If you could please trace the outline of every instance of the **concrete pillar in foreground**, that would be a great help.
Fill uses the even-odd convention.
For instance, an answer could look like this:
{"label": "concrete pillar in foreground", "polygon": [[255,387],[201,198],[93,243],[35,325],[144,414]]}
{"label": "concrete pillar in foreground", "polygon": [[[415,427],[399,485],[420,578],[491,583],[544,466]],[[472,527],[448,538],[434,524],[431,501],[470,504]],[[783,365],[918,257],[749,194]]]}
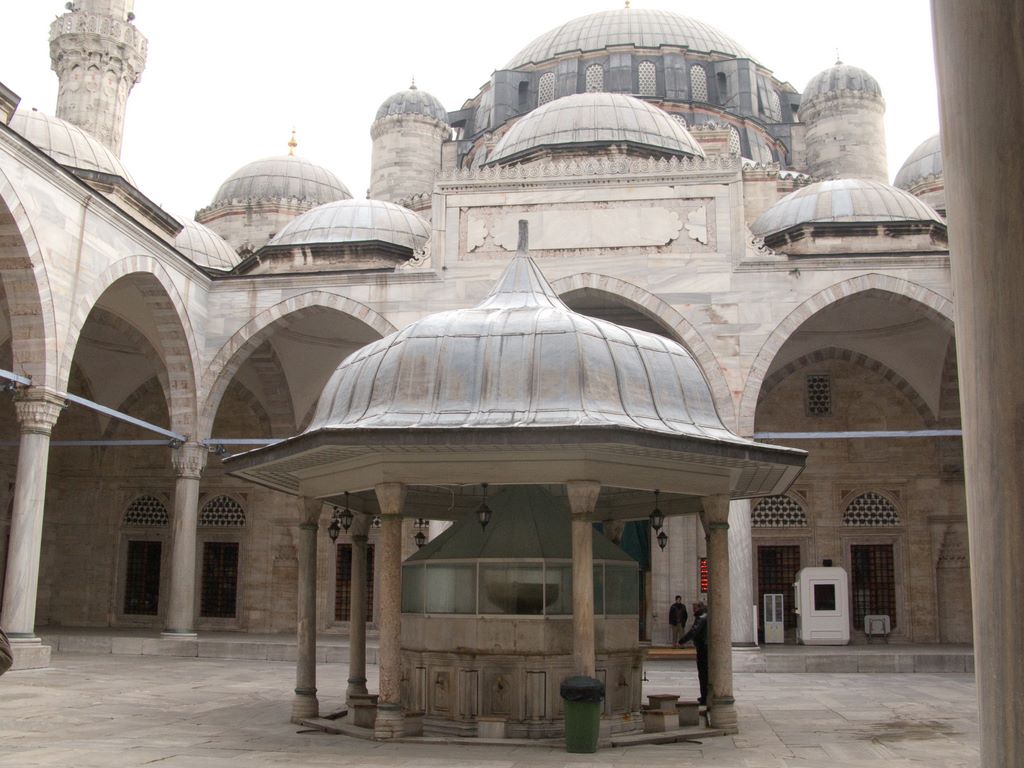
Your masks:
{"label": "concrete pillar in foreground", "polygon": [[1024,120],[1024,55],[1024,6],[1017,0],[932,0],[941,114],[941,126],[953,285],[956,301],[956,334],[962,415],[974,626],[975,667],[981,736],[981,764],[987,768],[1016,768],[1024,763],[1024,615],[1020,607],[1024,589],[1024,341],[1024,268],[1021,263],[1024,252],[1024,155],[1016,150]]}
{"label": "concrete pillar in foreground", "polygon": [[14,653],[14,667],[19,669],[49,667],[50,647],[43,645],[34,632],[50,439],[51,432],[64,405],[64,398],[39,387],[31,387],[19,393],[14,402],[20,432],[18,457],[2,609],[0,621],[11,639]]}
{"label": "concrete pillar in foreground", "polygon": [[593,531],[592,520],[600,489],[598,481],[567,481],[566,486],[571,516],[573,584],[573,649],[575,674],[593,677],[596,671],[594,612],[593,555],[592,543]]}
{"label": "concrete pillar in foreground", "polygon": [[404,717],[401,704],[400,689],[401,669],[400,646],[401,621],[400,617],[401,593],[402,512],[406,493],[405,485],[399,483],[382,483],[375,487],[381,518],[381,525],[378,541],[379,552],[377,563],[380,573],[379,627],[380,635],[378,656],[379,674],[379,690],[378,709],[374,729],[375,739],[389,739],[402,736],[404,731]]}
{"label": "concrete pillar in foreground", "polygon": [[751,647],[757,645],[757,628],[755,624],[753,608],[755,599],[753,584],[754,562],[751,529],[751,500],[735,500],[730,502],[728,539],[729,543],[731,599],[732,617],[731,633],[732,645],[739,647]]}
{"label": "concrete pillar in foreground", "polygon": [[291,721],[296,724],[302,720],[319,716],[319,703],[317,698],[316,669],[316,648],[317,634],[316,605],[317,537],[322,503],[319,499],[304,498],[300,500],[302,520],[298,527],[297,632],[296,680],[295,695],[292,706]]}
{"label": "concrete pillar in foreground", "polygon": [[708,704],[712,726],[734,732],[738,729],[733,690],[731,628],[732,630],[729,543],[729,519],[730,499],[725,495],[704,497],[701,518],[707,537],[707,553],[709,568],[709,618],[708,635],[709,657],[709,699]]}
{"label": "concrete pillar in foreground", "polygon": [[173,529],[169,605],[163,637],[194,639],[196,568],[196,537],[200,483],[201,474],[206,465],[208,450],[204,444],[188,442],[172,451],[172,463],[177,476],[173,504]]}
{"label": "concrete pillar in foreground", "polygon": [[368,590],[367,578],[368,528],[371,517],[361,514],[354,518],[352,530],[351,580],[349,669],[348,685],[346,695],[348,701],[353,695],[364,696],[368,693],[366,685],[366,621]]}

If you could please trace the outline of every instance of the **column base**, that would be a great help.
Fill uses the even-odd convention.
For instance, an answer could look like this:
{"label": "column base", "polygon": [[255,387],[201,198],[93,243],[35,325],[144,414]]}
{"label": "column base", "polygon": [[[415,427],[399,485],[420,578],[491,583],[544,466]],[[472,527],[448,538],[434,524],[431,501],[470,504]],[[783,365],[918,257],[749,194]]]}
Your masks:
{"label": "column base", "polygon": [[295,689],[295,696],[293,700],[290,720],[293,723],[298,723],[305,719],[307,719],[319,717],[319,702],[316,695],[316,688],[312,689]]}
{"label": "column base", "polygon": [[735,704],[735,700],[731,697],[718,697],[712,696],[708,712],[709,724],[711,728],[720,729],[729,734],[738,732],[738,719]]}
{"label": "column base", "polygon": [[40,669],[51,667],[51,646],[42,644],[42,639],[33,635],[26,635],[18,636],[9,636],[12,651],[13,661],[11,670]]}
{"label": "column base", "polygon": [[186,640],[197,640],[197,633],[194,631],[185,630],[181,631],[173,630],[165,630],[160,633],[161,638],[167,639]]}
{"label": "column base", "polygon": [[350,677],[348,680],[348,686],[346,692],[346,701],[349,702],[352,697],[364,697],[368,695],[368,691],[366,685],[366,677]]}
{"label": "column base", "polygon": [[404,736],[404,714],[399,704],[378,704],[376,719],[374,725],[374,740],[388,740]]}

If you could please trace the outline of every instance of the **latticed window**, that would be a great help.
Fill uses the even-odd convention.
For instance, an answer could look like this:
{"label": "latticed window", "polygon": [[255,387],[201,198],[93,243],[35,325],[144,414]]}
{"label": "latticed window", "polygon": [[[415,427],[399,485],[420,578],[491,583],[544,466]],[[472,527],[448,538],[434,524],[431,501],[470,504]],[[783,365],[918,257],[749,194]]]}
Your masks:
{"label": "latticed window", "polygon": [[728,144],[730,153],[738,156],[741,152],[741,141],[739,133],[735,127],[731,126],[729,128],[729,139]]}
{"label": "latticed window", "polygon": [[708,90],[707,73],[703,66],[695,64],[690,67],[691,93],[693,101],[704,102],[708,102]]}
{"label": "latticed window", "polygon": [[772,120],[776,122],[781,122],[782,116],[781,100],[777,91],[771,90],[769,92],[769,115]]}
{"label": "latticed window", "polygon": [[[351,582],[352,566],[352,545],[348,543],[338,543],[337,547],[335,597],[335,621],[350,621],[352,594]],[[374,548],[373,544],[367,544],[366,561],[366,577],[367,591],[366,622],[372,621],[373,613],[374,579]]]}
{"label": "latticed window", "polygon": [[638,67],[639,91],[640,96],[652,96],[656,95],[656,67],[654,63],[650,61],[641,61]]}
{"label": "latticed window", "polygon": [[828,416],[832,414],[831,391],[831,380],[829,374],[811,374],[806,377],[806,411],[809,416]]}
{"label": "latticed window", "polygon": [[168,513],[164,504],[156,497],[149,495],[144,495],[135,498],[129,505],[123,517],[123,525],[128,526],[166,526],[170,523]]}
{"label": "latticed window", "polygon": [[555,83],[555,74],[550,72],[542,75],[539,80],[538,87],[538,105],[546,104],[554,99]]}
{"label": "latticed window", "polygon": [[899,514],[894,504],[886,497],[876,492],[868,491],[854,498],[847,507],[843,515],[843,524],[847,526],[866,526],[870,527],[891,526],[897,526],[901,524]]}
{"label": "latticed window", "polygon": [[851,545],[851,588],[853,607],[853,626],[857,629],[863,629],[865,615],[889,615],[891,627],[897,626],[894,553],[892,544],[880,545]]}
{"label": "latticed window", "polygon": [[206,618],[235,618],[237,609],[237,587],[239,564],[239,544],[235,542],[205,542],[203,548],[200,616]]}
{"label": "latticed window", "polygon": [[600,64],[593,64],[587,67],[585,74],[585,88],[586,92],[600,92],[604,90],[604,67]]}
{"label": "latticed window", "polygon": [[801,566],[800,549],[798,545],[757,546],[758,588],[758,606],[760,611],[764,604],[764,595],[782,593],[784,597],[784,628],[796,628],[796,616],[793,598],[793,585],[796,580],[796,575]]}
{"label": "latticed window", "polygon": [[127,615],[153,615],[158,615],[159,601],[162,545],[160,541],[128,541],[123,612]]}
{"label": "latticed window", "polygon": [[684,129],[688,127],[685,117],[679,114],[674,114],[674,113],[670,116],[681,125]]}
{"label": "latticed window", "polygon": [[803,527],[808,525],[807,515],[803,507],[791,497],[786,495],[775,495],[762,498],[754,507],[751,514],[751,521],[752,527],[761,528]]}
{"label": "latticed window", "polygon": [[226,495],[221,495],[209,500],[202,508],[199,518],[199,527],[244,527],[246,522],[244,509],[235,499]]}

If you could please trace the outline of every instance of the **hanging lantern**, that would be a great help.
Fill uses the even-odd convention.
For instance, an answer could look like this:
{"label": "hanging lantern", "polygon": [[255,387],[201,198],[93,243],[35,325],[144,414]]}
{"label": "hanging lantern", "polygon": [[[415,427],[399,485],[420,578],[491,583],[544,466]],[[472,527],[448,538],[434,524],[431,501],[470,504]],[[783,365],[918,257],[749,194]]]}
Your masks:
{"label": "hanging lantern", "polygon": [[476,514],[482,528],[486,528],[491,518],[492,512],[486,502],[488,483],[482,483],[482,487],[484,492],[484,497],[480,505],[476,510]]}
{"label": "hanging lantern", "polygon": [[417,548],[422,548],[426,542],[426,536],[422,530],[420,530],[413,536]]}
{"label": "hanging lantern", "polygon": [[656,531],[661,531],[663,526],[665,517],[658,506],[658,500],[660,492],[657,488],[654,492],[655,498],[655,506],[649,516],[651,528]]}
{"label": "hanging lantern", "polygon": [[333,507],[333,514],[327,529],[328,534],[332,542],[336,542],[340,534],[342,526],[340,520],[340,513],[337,507]]}
{"label": "hanging lantern", "polygon": [[663,530],[658,533],[657,538],[658,543],[661,550],[664,550],[666,546],[668,541],[668,536]]}
{"label": "hanging lantern", "polygon": [[347,532],[350,528],[353,522],[353,515],[349,507],[349,492],[344,492],[345,500],[345,505],[339,516],[339,521],[342,528]]}

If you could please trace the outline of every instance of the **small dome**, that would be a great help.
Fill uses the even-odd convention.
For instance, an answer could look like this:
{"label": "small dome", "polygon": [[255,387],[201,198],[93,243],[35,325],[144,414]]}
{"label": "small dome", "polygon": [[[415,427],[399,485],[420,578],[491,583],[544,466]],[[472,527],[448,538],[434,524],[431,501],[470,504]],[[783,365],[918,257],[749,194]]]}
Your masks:
{"label": "small dome", "polygon": [[430,226],[427,221],[412,211],[392,203],[378,200],[342,200],[319,206],[300,215],[286,225],[283,230],[269,242],[268,246],[274,246],[379,242],[401,246],[413,250],[422,249],[430,238]]}
{"label": "small dome", "polygon": [[703,22],[667,11],[651,9],[621,8],[592,14],[572,20],[541,35],[522,50],[506,65],[504,69],[517,69],[529,64],[546,61],[565,53],[583,53],[603,50],[612,46],[633,46],[637,48],[656,49],[665,46],[685,48],[695,52],[724,54],[736,58],[753,59],[752,55],[730,37]]}
{"label": "small dome", "polygon": [[58,163],[64,166],[77,169],[100,172],[120,177],[133,186],[135,182],[117,156],[97,139],[82,129],[68,122],[35,110],[17,110],[10,122],[10,127]]}
{"label": "small dome", "polygon": [[943,177],[943,161],[940,136],[935,135],[920,144],[908,157],[897,174],[893,185],[904,190],[909,190],[923,180]]}
{"label": "small dome", "polygon": [[419,89],[413,84],[410,88],[394,93],[383,102],[376,114],[375,120],[394,115],[412,114],[429,117],[445,124],[449,123],[447,111],[438,99],[426,92]]}
{"label": "small dome", "polygon": [[207,227],[191,219],[175,216],[175,219],[183,225],[181,232],[176,236],[174,246],[192,261],[197,264],[214,269],[226,271],[231,269],[240,262],[240,257],[224,239]]}
{"label": "small dome", "polygon": [[330,171],[302,157],[288,155],[268,158],[249,163],[231,175],[221,186],[211,203],[211,207],[237,200],[255,200],[272,201],[293,199],[313,202],[317,205],[338,200],[350,199],[352,196],[347,187]]}
{"label": "small dome", "polygon": [[703,150],[684,127],[663,110],[634,97],[616,93],[583,93],[563,97],[539,107],[518,120],[498,142],[488,159],[487,163],[510,162],[542,148],[567,147],[574,145],[611,144],[626,144],[643,149],[666,154],[704,157]]}
{"label": "small dome", "polygon": [[751,226],[753,234],[762,237],[804,224],[829,222],[834,223],[909,221],[930,221],[944,223],[937,212],[919,199],[904,191],[880,182],[861,179],[840,179],[815,183],[791,193],[780,200],[760,215]]}
{"label": "small dome", "polygon": [[837,95],[841,92],[857,92],[882,99],[881,89],[876,79],[863,69],[837,61],[835,65],[813,76],[806,86],[801,97],[801,101],[804,106],[811,101],[831,95]]}

